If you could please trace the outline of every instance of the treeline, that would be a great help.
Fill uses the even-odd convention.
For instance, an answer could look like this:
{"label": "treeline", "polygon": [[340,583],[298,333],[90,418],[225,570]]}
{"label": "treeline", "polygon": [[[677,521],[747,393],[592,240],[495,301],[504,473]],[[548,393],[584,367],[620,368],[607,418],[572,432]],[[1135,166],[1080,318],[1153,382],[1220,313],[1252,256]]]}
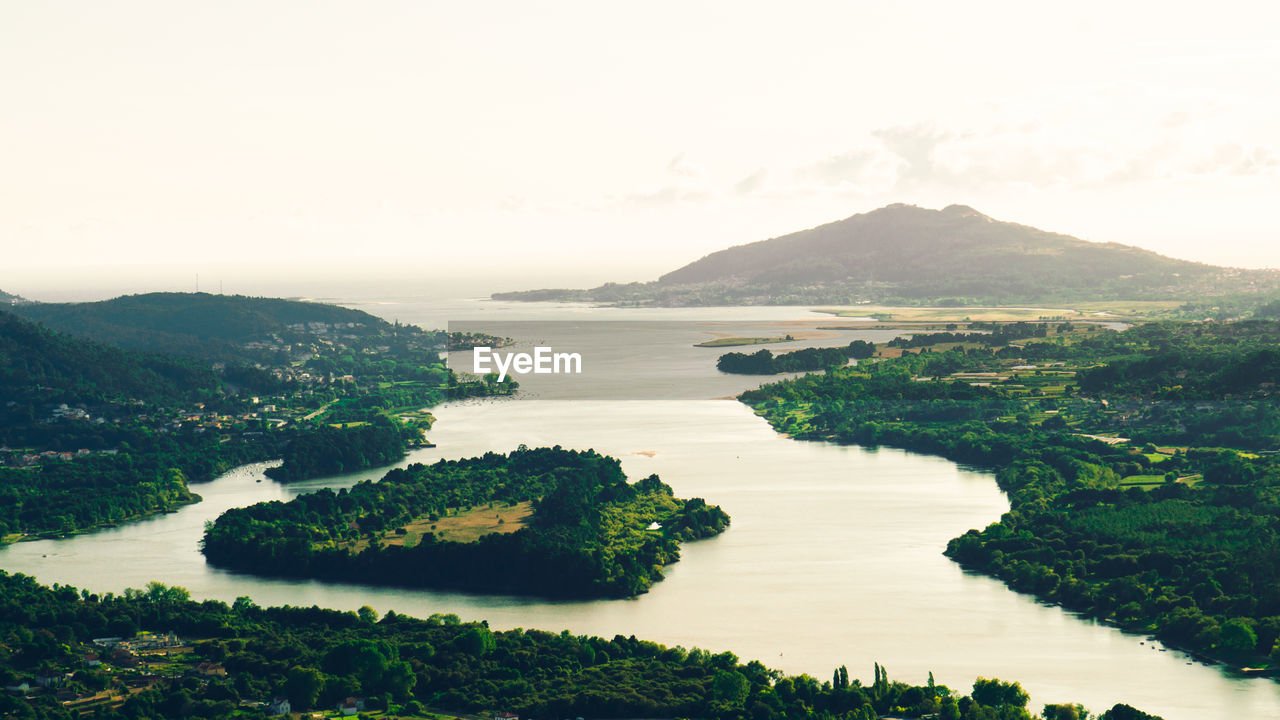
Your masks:
{"label": "treeline", "polygon": [[100,302],[68,303],[31,303],[15,306],[15,311],[56,330],[99,342],[105,342],[131,349],[187,356],[208,360],[241,361],[255,357],[243,348],[246,342],[271,336],[289,337],[303,334],[291,331],[290,326],[306,326],[312,323],[343,324],[343,333],[357,335],[391,334],[391,324],[361,311],[332,305],[271,298],[201,293],[149,293],[124,296]]}
{"label": "treeline", "polygon": [[844,347],[822,348],[806,348],[776,355],[766,349],[749,354],[734,352],[726,353],[717,359],[717,368],[722,372],[740,374],[772,374],[813,371],[846,365],[849,359],[865,359],[875,355],[875,344],[857,339]]}
{"label": "treeline", "polygon": [[[671,489],[654,476],[629,485],[616,459],[555,447],[518,451],[393,470],[377,483],[367,482],[336,492],[322,490],[285,503],[273,502],[227,511],[206,529],[202,550],[212,564],[253,573],[420,587],[443,587],[474,591],[565,597],[629,596],[641,593],[662,578],[661,567],[679,559],[679,542],[716,535],[728,526],[728,515],[699,499],[674,499]],[[515,532],[490,534],[465,544],[425,532],[415,546],[387,541],[408,523],[425,518],[433,523],[455,513],[533,501],[532,521]]]}
{"label": "treeline", "polygon": [[200,439],[137,435],[133,445],[112,454],[91,454],[70,460],[46,459],[34,467],[0,468],[0,540],[11,534],[24,535],[66,534],[106,526],[158,512],[169,511],[200,499],[188,486],[188,482],[206,481],[240,464],[273,458],[280,449],[268,438],[250,438],[221,443],[215,438]]}
{"label": "treeline", "polygon": [[[916,348],[948,343],[974,343],[990,347],[1002,346],[1014,341],[1036,338],[1045,338],[1048,334],[1050,327],[1048,323],[1030,323],[1022,321],[1007,323],[991,323],[975,322],[969,324],[969,328],[980,332],[963,332],[952,330],[941,332],[917,333],[907,336],[896,337],[887,343],[888,347],[905,348]],[[1070,331],[1074,327],[1068,323],[1058,325],[1058,332]]]}
{"label": "treeline", "polygon": [[85,342],[48,329],[0,309],[0,396],[4,399],[0,412],[10,416],[5,424],[32,419],[20,416],[44,404],[102,403],[120,399],[167,400],[178,398],[197,400],[219,395],[220,381],[208,366],[192,361],[127,350],[93,342]]}
{"label": "treeline", "polygon": [[[358,311],[330,306],[262,298],[165,293],[126,297],[102,303],[23,306],[25,311],[83,335],[142,350],[118,347],[59,333],[0,309],[0,502],[0,538],[75,532],[167,510],[198,499],[185,484],[210,478],[239,464],[285,456],[277,477],[291,479],[358,470],[398,461],[409,444],[420,441],[428,419],[399,423],[387,414],[424,409],[447,399],[513,393],[516,383],[459,382],[438,357],[447,340],[460,343],[499,339],[394,325]],[[328,405],[320,419],[308,421],[301,417]],[[187,354],[191,357],[159,355],[155,350]],[[71,461],[52,453],[73,453]]]}
{"label": "treeline", "polygon": [[[390,612],[381,618],[368,606],[355,612],[296,607],[261,608],[245,597],[231,605],[218,601],[192,602],[184,590],[153,583],[145,590],[99,595],[64,586],[44,587],[27,576],[0,574],[0,678],[7,686],[40,673],[74,672],[65,688],[84,693],[113,688],[126,698],[118,708],[95,711],[104,720],[266,717],[267,708],[252,705],[276,696],[288,698],[295,713],[330,708],[346,697],[365,697],[368,709],[421,717],[427,706],[437,711],[491,715],[504,710],[526,717],[693,717],[720,720],[867,720],[883,716],[918,717],[932,715],[947,720],[1030,720],[1028,694],[1015,682],[978,678],[968,696],[932,681],[917,685],[890,680],[887,671],[875,664],[873,680],[865,684],[841,667],[825,682],[807,675],[787,676],[756,661],[743,662],[733,654],[664,646],[632,636],[608,639],[536,630],[494,631],[484,623],[462,623],[454,614],[418,619]],[[94,637],[130,637],[141,628],[197,639],[194,662],[215,663],[226,675],[199,675],[170,657],[170,675],[143,692],[125,693],[113,673],[83,667],[82,656]],[[39,720],[70,720],[80,716],[48,694],[27,698],[0,694],[0,715]],[[1081,706],[1065,703],[1044,706],[1043,717],[1052,720],[1085,717]],[[1100,720],[1159,720],[1123,704],[1100,715]]]}
{"label": "treeline", "polygon": [[[1153,388],[1170,379],[1186,380],[1194,397],[1217,397],[1223,406],[1205,413],[1233,411],[1243,437],[1270,432],[1270,414],[1252,415],[1262,426],[1249,425],[1248,407],[1274,404],[1274,375],[1262,348],[1280,341],[1280,323],[1149,325],[1088,342],[1027,344],[1040,357],[1072,358],[1082,364],[1079,384],[1056,396],[1026,385],[1037,379],[1033,373],[988,387],[970,387],[926,371],[942,360],[956,369],[994,371],[1024,360],[979,351],[931,353],[777,383],[741,395],[777,427],[796,436],[911,449],[997,470],[997,483],[1009,495],[1011,511],[984,531],[972,531],[948,544],[947,554],[967,566],[1001,578],[1012,587],[1085,614],[1158,636],[1171,644],[1241,665],[1280,659],[1280,460],[1276,455],[1248,455],[1220,447],[1157,450],[1147,439],[1169,433],[1159,405],[1149,406]],[[1133,438],[1128,444],[1110,445],[1073,434],[1118,430]],[[1177,408],[1189,404],[1172,392]]]}
{"label": "treeline", "polygon": [[282,456],[282,465],[267,469],[264,474],[273,479],[285,482],[343,473],[392,463],[404,457],[406,443],[420,433],[415,427],[401,427],[388,417],[379,414],[372,416],[368,424],[346,428],[323,426],[304,430],[295,435],[285,446]]}

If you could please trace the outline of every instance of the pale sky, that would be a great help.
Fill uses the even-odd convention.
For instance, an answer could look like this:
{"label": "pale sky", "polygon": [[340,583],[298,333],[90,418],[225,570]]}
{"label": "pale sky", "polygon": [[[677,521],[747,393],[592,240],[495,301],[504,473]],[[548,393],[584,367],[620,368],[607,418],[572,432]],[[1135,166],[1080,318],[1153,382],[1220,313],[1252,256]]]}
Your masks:
{"label": "pale sky", "polygon": [[651,2],[130,2],[6,2],[0,9],[0,288],[21,293],[25,282],[70,268],[225,273],[235,267],[390,266],[431,277],[493,271],[506,289],[649,279],[718,249],[802,229],[900,201],[936,208],[962,202],[990,215],[1088,239],[1134,244],[1174,256],[1222,264],[1280,268],[1280,40],[1280,12],[1264,3]]}

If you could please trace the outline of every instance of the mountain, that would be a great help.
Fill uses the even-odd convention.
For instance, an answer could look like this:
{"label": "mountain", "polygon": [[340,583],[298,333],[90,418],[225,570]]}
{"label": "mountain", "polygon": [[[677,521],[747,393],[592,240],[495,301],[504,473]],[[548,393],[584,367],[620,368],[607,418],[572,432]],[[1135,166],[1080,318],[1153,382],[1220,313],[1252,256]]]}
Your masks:
{"label": "mountain", "polygon": [[1115,299],[1184,299],[1188,297],[1275,289],[1280,283],[1280,273],[1223,268],[1166,257],[1153,252],[1116,243],[1096,243],[1019,224],[995,220],[967,206],[951,205],[939,211],[896,203],[880,209],[788,235],[721,250],[660,277],[655,283],[609,284],[587,291],[539,290],[494,295],[495,299],[534,300],[577,300],[666,305],[892,302],[1011,303]]}
{"label": "mountain", "polygon": [[377,336],[390,334],[394,329],[390,323],[361,311],[323,304],[280,299],[199,293],[150,293],[118,297],[107,301],[79,303],[26,303],[13,306],[13,311],[53,329],[96,341],[109,343],[132,349],[198,357],[207,360],[244,360],[245,344],[303,337],[312,339],[318,336]]}
{"label": "mountain", "polygon": [[0,306],[5,306],[28,302],[28,301],[19,296],[8,293],[0,289]]}
{"label": "mountain", "polygon": [[[189,399],[214,394],[220,391],[220,382],[209,368],[196,362],[123,349],[77,338],[50,330],[7,311],[0,310],[0,396],[10,401],[6,407],[36,403],[94,403],[123,398],[153,400]],[[5,408],[0,408],[0,421],[5,418]]]}

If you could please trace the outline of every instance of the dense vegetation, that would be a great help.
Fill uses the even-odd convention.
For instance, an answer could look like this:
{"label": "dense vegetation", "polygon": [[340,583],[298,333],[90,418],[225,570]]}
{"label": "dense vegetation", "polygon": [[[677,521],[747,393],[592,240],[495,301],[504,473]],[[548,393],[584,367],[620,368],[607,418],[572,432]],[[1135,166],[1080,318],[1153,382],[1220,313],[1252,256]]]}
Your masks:
{"label": "dense vegetation", "polygon": [[[210,368],[192,360],[171,358],[74,339],[0,311],[0,447],[44,449],[44,455],[28,454],[25,466],[0,466],[0,539],[43,533],[64,533],[116,523],[154,512],[170,510],[199,498],[188,490],[187,481],[207,480],[237,464],[272,456],[278,448],[260,438],[236,438],[227,444],[189,430],[161,434],[130,417],[169,405],[218,401],[222,384]],[[79,417],[64,413],[72,406],[94,410],[103,421],[90,420],[92,413],[83,411]]]}
{"label": "dense vegetation", "polygon": [[[897,337],[887,343],[887,347],[908,348],[917,348],[949,343],[976,343],[992,347],[1008,345],[1011,341],[1032,338],[1045,338],[1049,331],[1049,325],[1045,323],[1014,322],[1010,323],[969,323],[970,329],[978,332],[957,332],[955,324],[949,325],[947,331],[916,333],[903,337]],[[1060,325],[1059,329],[1069,331],[1074,328],[1070,323]]]}
{"label": "dense vegetation", "polygon": [[[679,559],[679,542],[717,535],[728,526],[728,515],[700,499],[680,500],[654,475],[629,485],[617,460],[593,453],[557,449],[520,449],[506,456],[492,453],[476,458],[392,470],[379,483],[366,482],[336,493],[326,490],[298,497],[288,503],[270,502],[228,511],[207,528],[203,544],[205,556],[216,565],[249,572],[372,583],[565,597],[637,595],[662,578],[661,567]],[[533,503],[534,510],[526,525],[512,532],[492,532],[468,543],[437,536],[434,524],[411,546],[406,525],[487,511],[524,502]]]}
{"label": "dense vegetation", "polygon": [[[7,686],[26,682],[34,688],[36,676],[58,677],[65,685],[29,696],[0,694],[0,716],[18,718],[70,720],[84,711],[104,719],[267,717],[266,701],[277,696],[289,699],[294,712],[331,708],[346,697],[362,698],[368,707],[401,716],[424,716],[424,705],[439,713],[492,715],[505,710],[526,717],[681,717],[732,720],[865,720],[885,715],[916,717],[932,714],[944,720],[1022,720],[1030,718],[1027,695],[1017,683],[978,678],[968,697],[932,681],[916,686],[890,680],[882,667],[874,666],[874,681],[865,685],[841,666],[826,683],[807,675],[786,676],[755,661],[743,663],[731,653],[669,647],[620,634],[612,639],[530,630],[494,631],[483,623],[463,623],[453,614],[417,619],[389,612],[381,618],[369,607],[352,612],[296,607],[260,608],[244,597],[230,606],[219,601],[191,602],[184,590],[152,583],[146,590],[100,595],[65,587],[43,587],[27,576],[0,574],[0,681]],[[159,654],[106,650],[90,643],[92,638],[132,638],[139,629],[177,635],[182,646]],[[1102,720],[1158,720],[1122,704],[1100,715]],[[1053,720],[1084,717],[1076,704],[1045,705],[1043,717]],[[85,653],[103,654],[101,665],[85,668]]]}
{"label": "dense vegetation", "polygon": [[[426,409],[448,398],[510,393],[517,384],[457,380],[439,357],[448,344],[499,343],[500,339],[423,331],[341,308],[268,299],[199,295],[159,294],[64,306],[42,305],[35,313],[77,322],[82,331],[111,342],[151,349],[128,349],[59,333],[0,309],[0,543],[33,535],[75,532],[167,510],[198,499],[186,483],[207,480],[237,464],[285,456],[279,477],[295,479],[382,465],[400,459],[408,446],[421,443],[431,418]],[[153,349],[195,353],[191,355],[160,355]]]}
{"label": "dense vegetation", "polygon": [[417,430],[398,425],[383,415],[376,415],[370,423],[348,428],[322,426],[312,431],[296,435],[284,448],[281,466],[267,469],[266,474],[271,478],[285,482],[346,472],[393,463],[403,457],[406,441],[418,434]]}
{"label": "dense vegetation", "polygon": [[741,374],[777,374],[781,373],[814,371],[843,366],[851,359],[865,359],[875,354],[875,344],[860,340],[856,340],[844,347],[820,348],[807,348],[775,355],[766,348],[751,354],[732,352],[719,356],[716,367],[722,372]]}
{"label": "dense vegetation", "polygon": [[38,405],[49,403],[101,403],[124,399],[150,400],[176,398],[204,400],[219,392],[219,380],[208,366],[197,362],[126,350],[101,343],[83,341],[50,330],[0,309],[0,397],[4,398],[0,428],[35,420]]}
{"label": "dense vegetation", "polygon": [[1280,337],[1280,322],[1145,324],[1122,333],[1066,331],[1015,346],[930,351],[769,385],[741,396],[778,428],[797,436],[911,449],[997,470],[997,482],[1008,494],[1012,510],[989,528],[952,540],[946,552],[962,564],[999,577],[1013,588],[1238,665],[1261,665],[1280,658],[1280,455],[1244,453],[1244,449],[1274,449],[1279,439],[1275,393],[1280,371],[1274,348]]}
{"label": "dense vegetation", "polygon": [[1272,292],[1280,285],[1280,272],[1232,270],[1169,258],[1139,248],[1111,243],[1093,243],[1008,222],[997,221],[967,207],[954,205],[938,211],[897,204],[810,229],[715,252],[649,283],[609,284],[590,290],[541,290],[496,294],[494,298],[513,300],[583,300],[632,304],[691,305],[851,303],[871,301],[887,304],[950,303],[963,305],[1045,303],[1077,301],[1206,298],[1232,293],[1252,294]]}
{"label": "dense vegetation", "polygon": [[364,312],[332,305],[268,298],[200,293],[150,293],[118,297],[107,301],[76,303],[28,303],[15,306],[15,311],[52,329],[80,337],[132,349],[223,360],[245,358],[245,343],[269,337],[305,336],[313,323],[340,327],[345,335],[381,334],[390,324]]}

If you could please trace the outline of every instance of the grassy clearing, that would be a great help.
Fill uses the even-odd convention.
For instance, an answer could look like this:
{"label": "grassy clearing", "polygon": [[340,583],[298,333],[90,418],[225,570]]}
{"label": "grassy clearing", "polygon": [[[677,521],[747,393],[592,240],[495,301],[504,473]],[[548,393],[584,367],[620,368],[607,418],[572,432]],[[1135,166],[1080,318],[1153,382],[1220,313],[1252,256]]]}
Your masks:
{"label": "grassy clearing", "polygon": [[1118,316],[1135,317],[1147,317],[1171,312],[1176,310],[1183,305],[1186,301],[1103,301],[1099,302],[1072,303],[1068,305],[1073,309],[1086,314],[1105,313]]}
{"label": "grassy clearing", "polygon": [[872,305],[845,307],[818,308],[814,311],[849,318],[871,317],[878,321],[910,322],[1023,321],[1031,322],[1072,320],[1077,321],[1127,320],[1171,314],[1183,305],[1185,301],[1109,301],[1097,302],[1068,303],[1061,307],[903,307]]}
{"label": "grassy clearing", "polygon": [[[512,533],[526,526],[533,515],[533,502],[525,501],[512,506],[481,506],[436,519],[420,518],[403,526],[404,534],[394,531],[380,534],[377,541],[384,546],[416,546],[424,535],[434,533],[439,540],[463,543],[473,542],[486,535],[496,533]],[[358,554],[370,545],[368,537],[363,537],[354,543],[345,543],[345,547]]]}
{"label": "grassy clearing", "polygon": [[1128,476],[1120,480],[1120,485],[1125,486],[1152,485],[1159,485],[1165,482],[1164,476],[1156,474],[1144,474],[1142,475],[1136,475]]}
{"label": "grassy clearing", "polygon": [[[1164,475],[1148,475],[1134,475],[1123,478],[1118,482],[1121,488],[1137,487],[1147,491],[1166,485]],[[1204,479],[1201,475],[1189,475],[1176,478],[1175,482],[1190,487],[1194,487]]]}
{"label": "grassy clearing", "polygon": [[868,305],[844,308],[817,308],[816,312],[828,313],[838,317],[872,317],[881,322],[953,322],[957,323],[971,321],[1024,321],[1033,322],[1070,319],[1085,319],[1083,313],[1065,308],[981,307],[901,307]]}
{"label": "grassy clearing", "polygon": [[434,531],[439,540],[464,543],[473,542],[486,535],[493,533],[510,533],[519,530],[529,522],[533,513],[533,502],[525,501],[512,506],[481,507],[440,518],[434,522],[427,519],[420,519],[405,526],[406,535],[390,534],[384,543],[389,545],[400,544],[414,545],[423,535]]}

